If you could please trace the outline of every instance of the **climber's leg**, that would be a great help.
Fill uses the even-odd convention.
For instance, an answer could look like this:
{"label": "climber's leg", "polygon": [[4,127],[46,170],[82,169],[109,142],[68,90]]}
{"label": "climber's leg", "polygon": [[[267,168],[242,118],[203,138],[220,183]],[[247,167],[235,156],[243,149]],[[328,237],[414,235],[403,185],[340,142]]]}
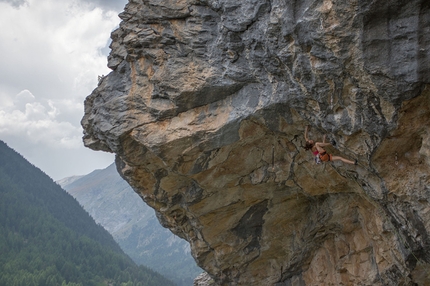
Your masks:
{"label": "climber's leg", "polygon": [[339,160],[345,163],[350,164],[356,165],[357,163],[356,159],[355,161],[352,161],[339,156],[332,156],[332,161],[336,161]]}

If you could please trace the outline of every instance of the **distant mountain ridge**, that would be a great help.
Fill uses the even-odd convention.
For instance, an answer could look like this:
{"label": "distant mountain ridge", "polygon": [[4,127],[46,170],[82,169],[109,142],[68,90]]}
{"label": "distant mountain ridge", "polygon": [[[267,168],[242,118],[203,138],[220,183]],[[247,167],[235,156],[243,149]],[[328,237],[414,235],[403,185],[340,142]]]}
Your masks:
{"label": "distant mountain ridge", "polygon": [[179,238],[160,225],[153,210],[148,206],[141,199],[119,175],[114,164],[102,170],[96,170],[87,175],[76,179],[68,178],[58,181],[68,193],[72,195],[97,222],[109,231],[122,248],[136,263],[144,265],[159,272],[182,286],[193,284],[193,279],[203,271],[197,266],[190,253],[189,243]]}
{"label": "distant mountain ridge", "polygon": [[83,177],[83,175],[75,175],[77,176],[72,176],[65,178],[62,179],[55,182],[61,186],[66,185],[68,185],[79,179]]}
{"label": "distant mountain ridge", "polygon": [[50,286],[61,285],[74,286],[83,285],[87,286],[116,285],[162,286],[175,284],[159,274],[142,266],[138,266],[125,254],[107,231],[95,222],[91,216],[80,206],[76,200],[39,169],[31,164],[19,154],[0,140],[0,285],[45,285]]}

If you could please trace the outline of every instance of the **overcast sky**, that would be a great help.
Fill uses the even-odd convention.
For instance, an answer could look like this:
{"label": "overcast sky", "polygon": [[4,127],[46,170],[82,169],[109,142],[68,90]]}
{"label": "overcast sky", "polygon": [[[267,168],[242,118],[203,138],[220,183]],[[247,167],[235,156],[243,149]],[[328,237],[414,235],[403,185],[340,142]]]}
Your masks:
{"label": "overcast sky", "polygon": [[4,141],[28,160],[55,180],[69,176],[87,174],[93,170],[107,167],[115,159],[112,154],[93,151],[83,146],[80,121],[83,115],[83,101],[97,85],[97,76],[107,74],[110,70],[106,67],[110,41],[110,34],[118,25],[120,20],[117,16],[123,9],[128,0],[0,0],[0,140]]}

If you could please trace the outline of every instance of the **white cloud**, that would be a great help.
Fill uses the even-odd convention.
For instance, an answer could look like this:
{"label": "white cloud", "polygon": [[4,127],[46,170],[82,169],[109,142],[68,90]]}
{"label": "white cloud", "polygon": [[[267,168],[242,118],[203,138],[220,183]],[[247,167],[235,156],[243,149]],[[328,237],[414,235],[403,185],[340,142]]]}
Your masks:
{"label": "white cloud", "polygon": [[0,0],[0,2],[8,3],[12,6],[16,8],[20,7],[20,6],[25,4],[28,3],[24,0]]}
{"label": "white cloud", "polygon": [[[83,113],[83,100],[97,85],[97,76],[108,72],[106,55],[102,52],[110,40],[110,33],[119,23],[118,14],[120,10],[112,11],[112,8],[122,9],[127,1],[71,0],[60,1],[52,0],[0,0],[0,22],[5,29],[0,29],[0,104],[0,139],[5,141],[23,155],[37,166],[46,164],[46,172],[57,179],[61,177],[58,164],[66,158],[75,162],[77,169],[79,164],[92,168],[98,167],[96,161],[106,163],[106,158],[112,158],[84,149],[82,142],[82,130],[80,123]],[[43,156],[43,152],[49,152],[50,160]],[[99,159],[91,161],[92,152]],[[78,154],[84,154],[80,160]],[[67,166],[70,172],[72,166]],[[68,175],[81,173],[75,172]],[[53,152],[47,150],[59,150]]]}
{"label": "white cloud", "polygon": [[65,148],[63,149],[79,148],[81,144],[81,137],[82,131],[79,126],[74,126],[68,121],[59,121],[57,118],[61,112],[50,99],[45,102],[40,102],[36,100],[29,90],[25,90],[17,94],[13,105],[0,110],[0,134],[5,137],[12,135],[18,137],[18,136],[30,143],[41,143],[51,148]]}
{"label": "white cloud", "polygon": [[18,9],[0,2],[0,21],[9,24],[7,29],[0,29],[0,51],[3,56],[0,60],[0,64],[9,68],[2,68],[0,74],[3,81],[20,89],[29,89],[37,96],[51,98],[64,98],[64,93],[71,97],[77,94],[88,94],[96,84],[98,74],[110,72],[106,66],[106,56],[100,52],[108,44],[110,33],[120,20],[113,11],[106,12],[99,8],[89,10],[89,6],[76,1],[68,2],[48,0],[29,0],[28,5],[22,6]]}
{"label": "white cloud", "polygon": [[35,100],[35,98],[33,94],[28,90],[24,90],[20,92],[19,92],[13,100],[13,104],[17,110],[25,111],[26,104],[29,103],[34,102]]}

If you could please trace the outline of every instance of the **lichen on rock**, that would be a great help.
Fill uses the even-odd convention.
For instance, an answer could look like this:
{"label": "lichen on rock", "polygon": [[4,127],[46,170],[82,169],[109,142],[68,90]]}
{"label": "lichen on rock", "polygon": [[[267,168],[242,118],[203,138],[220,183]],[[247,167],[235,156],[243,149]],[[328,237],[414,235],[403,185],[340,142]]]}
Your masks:
{"label": "lichen on rock", "polygon": [[[84,142],[89,148],[116,153],[117,169],[147,204],[154,208],[161,224],[190,243],[194,258],[218,285],[409,285],[430,283],[430,146],[429,141],[430,105],[430,6],[426,0],[349,1],[315,0],[278,1],[256,0],[237,1],[215,0],[148,1],[130,0],[120,17],[123,21],[113,33],[108,65],[112,70],[85,101]],[[335,162],[315,165],[311,153],[302,149],[304,128],[311,125],[309,137],[320,139],[326,134],[337,142],[337,149],[327,149],[331,153],[358,160],[358,166]]]}

